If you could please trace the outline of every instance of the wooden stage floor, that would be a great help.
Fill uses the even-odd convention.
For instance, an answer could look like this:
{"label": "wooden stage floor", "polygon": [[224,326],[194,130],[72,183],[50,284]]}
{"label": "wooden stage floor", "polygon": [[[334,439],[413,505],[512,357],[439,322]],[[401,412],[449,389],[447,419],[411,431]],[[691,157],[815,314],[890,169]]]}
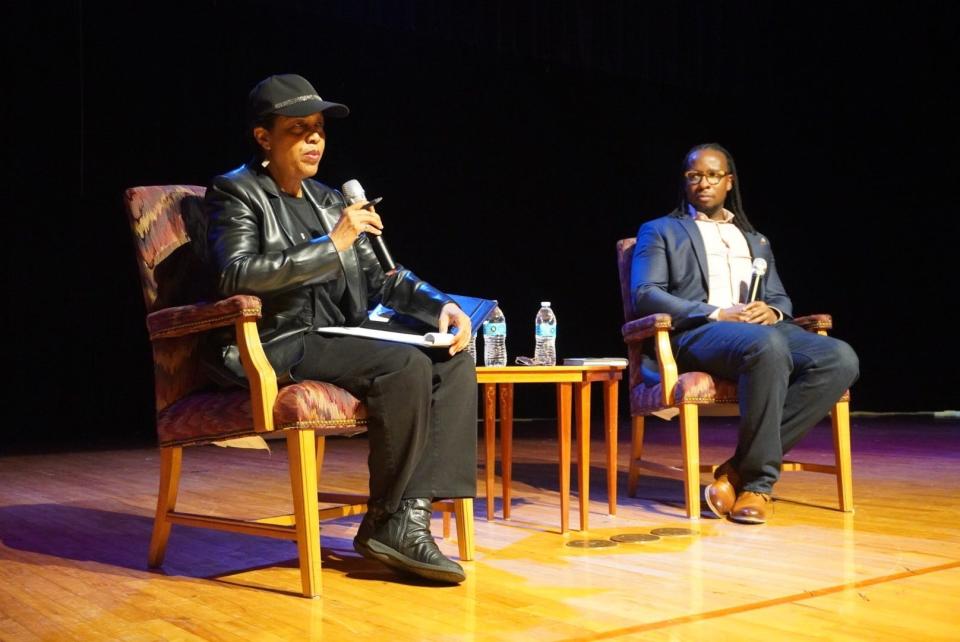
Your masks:
{"label": "wooden stage floor", "polygon": [[[468,581],[457,587],[434,587],[399,579],[385,568],[355,555],[350,544],[359,519],[351,518],[323,526],[323,598],[301,599],[294,543],[174,526],[164,569],[150,572],[145,565],[157,484],[158,454],[154,448],[0,456],[0,640],[623,640],[960,640],[960,521],[955,500],[960,484],[960,423],[912,418],[853,418],[855,516],[812,506],[836,504],[833,478],[811,473],[788,473],[777,487],[776,517],[764,526],[743,526],[703,516],[694,534],[602,548],[574,548],[568,542],[691,525],[682,514],[680,481],[643,476],[637,498],[625,498],[628,421],[621,426],[619,511],[615,518],[607,515],[602,441],[593,444],[590,532],[560,535],[555,439],[533,423],[516,425],[513,519],[486,521],[484,501],[476,501],[477,560],[466,564]],[[284,444],[273,441],[271,453],[207,447],[186,450],[180,510],[257,517],[290,511]],[[322,486],[329,490],[365,491],[365,439],[330,439]],[[722,459],[735,439],[735,426],[727,420],[707,420],[701,436],[704,461]],[[677,453],[677,424],[651,421],[649,454],[663,460]],[[809,458],[831,461],[829,428],[823,423],[796,450]],[[456,542],[442,540],[443,551],[456,556]],[[571,525],[578,524],[576,500],[571,501]]]}

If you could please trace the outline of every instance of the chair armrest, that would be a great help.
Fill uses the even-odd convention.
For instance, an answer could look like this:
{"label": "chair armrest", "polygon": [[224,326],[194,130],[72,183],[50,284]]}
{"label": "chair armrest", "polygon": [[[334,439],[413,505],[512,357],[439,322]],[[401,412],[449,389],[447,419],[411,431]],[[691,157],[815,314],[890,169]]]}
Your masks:
{"label": "chair armrest", "polygon": [[[251,406],[255,430],[260,433],[274,430],[273,410],[278,394],[278,384],[276,374],[262,347],[255,318],[238,315],[234,321],[237,335],[237,344],[241,354],[241,359],[250,391]],[[257,300],[256,317],[260,316],[259,300]]]}
{"label": "chair armrest", "polygon": [[622,326],[622,334],[626,343],[640,342],[654,336],[658,330],[665,330],[669,331],[672,327],[672,317],[668,314],[657,313],[633,320]]}
{"label": "chair armrest", "polygon": [[261,316],[261,302],[258,297],[250,295],[237,295],[215,302],[173,307],[157,311],[146,316],[151,341],[187,336],[226,326],[234,326],[242,363],[250,392],[251,410],[255,432],[273,431],[273,408],[278,391],[276,375],[264,352],[257,330],[257,321]]}
{"label": "chair armrest", "polygon": [[[678,368],[672,352],[669,333],[672,328],[672,319],[669,314],[657,313],[628,322],[622,328],[622,332],[625,342],[629,344],[639,343],[648,338],[654,338],[654,342],[661,379],[661,402],[665,407],[672,406],[674,390],[678,380]],[[638,363],[633,367],[639,367]]]}
{"label": "chair armrest", "polygon": [[794,322],[806,330],[813,332],[818,332],[832,329],[832,316],[828,314],[815,314],[795,318]]}
{"label": "chair armrest", "polygon": [[258,297],[247,295],[237,295],[212,303],[204,303],[166,308],[147,315],[147,325],[151,341],[199,333],[219,327],[232,325],[239,320],[255,320],[261,317],[261,303]]}

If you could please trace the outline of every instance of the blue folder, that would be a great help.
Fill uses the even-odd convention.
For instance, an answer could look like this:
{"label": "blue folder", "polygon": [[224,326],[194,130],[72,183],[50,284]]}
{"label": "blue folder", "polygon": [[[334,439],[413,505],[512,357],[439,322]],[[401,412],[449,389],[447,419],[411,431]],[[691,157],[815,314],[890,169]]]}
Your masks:
{"label": "blue folder", "polygon": [[[437,331],[437,326],[424,323],[406,315],[400,314],[384,306],[377,306],[370,314],[367,320],[359,325],[363,328],[392,331],[414,334],[423,334]],[[471,321],[471,333],[475,335],[497,305],[497,300],[454,294],[447,294],[467,315]]]}

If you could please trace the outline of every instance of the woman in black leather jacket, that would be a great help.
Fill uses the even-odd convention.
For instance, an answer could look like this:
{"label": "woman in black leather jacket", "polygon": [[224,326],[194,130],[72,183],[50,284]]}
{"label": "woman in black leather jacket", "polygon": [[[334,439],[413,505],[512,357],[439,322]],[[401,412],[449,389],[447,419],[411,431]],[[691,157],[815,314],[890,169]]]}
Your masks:
{"label": "woman in black leather jacket", "polygon": [[[325,146],[325,118],[347,116],[346,106],[322,100],[307,79],[289,74],[266,78],[251,91],[248,103],[249,126],[261,158],[213,180],[205,197],[209,251],[215,265],[221,295],[254,294],[262,300],[264,314],[258,329],[267,356],[281,380],[319,380],[339,385],[366,402],[368,412],[370,503],[353,544],[357,552],[397,569],[442,582],[462,582],[464,569],[440,553],[428,529],[434,499],[474,496],[476,488],[476,379],[472,361],[463,351],[470,337],[470,320],[451,299],[402,267],[385,274],[366,235],[380,235],[383,224],[372,205],[361,202],[348,206],[340,193],[314,180]],[[450,351],[348,336],[324,335],[313,330],[326,326],[359,325],[377,302],[441,329],[459,328]],[[221,350],[223,365],[237,377],[244,376],[235,344],[225,344]]]}

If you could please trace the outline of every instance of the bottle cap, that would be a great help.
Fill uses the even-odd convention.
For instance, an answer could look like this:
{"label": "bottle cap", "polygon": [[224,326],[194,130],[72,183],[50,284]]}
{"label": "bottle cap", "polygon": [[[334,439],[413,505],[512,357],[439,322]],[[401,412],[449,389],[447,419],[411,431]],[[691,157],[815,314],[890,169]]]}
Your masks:
{"label": "bottle cap", "polygon": [[542,301],[541,304],[542,307],[550,307],[551,303],[550,301]]}

